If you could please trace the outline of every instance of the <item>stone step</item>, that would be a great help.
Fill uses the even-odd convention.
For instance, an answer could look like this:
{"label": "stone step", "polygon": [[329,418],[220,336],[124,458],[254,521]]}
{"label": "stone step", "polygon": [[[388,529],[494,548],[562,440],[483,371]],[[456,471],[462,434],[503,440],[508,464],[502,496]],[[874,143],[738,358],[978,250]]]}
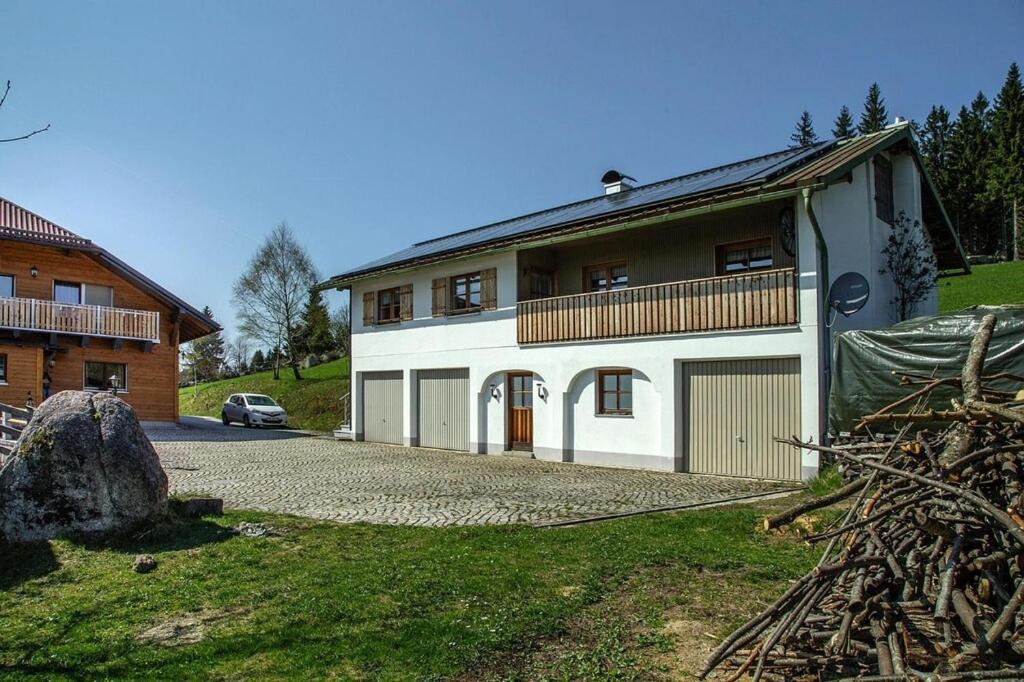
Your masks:
{"label": "stone step", "polygon": [[354,440],[354,435],[351,429],[347,428],[338,428],[333,431],[334,439],[341,440]]}

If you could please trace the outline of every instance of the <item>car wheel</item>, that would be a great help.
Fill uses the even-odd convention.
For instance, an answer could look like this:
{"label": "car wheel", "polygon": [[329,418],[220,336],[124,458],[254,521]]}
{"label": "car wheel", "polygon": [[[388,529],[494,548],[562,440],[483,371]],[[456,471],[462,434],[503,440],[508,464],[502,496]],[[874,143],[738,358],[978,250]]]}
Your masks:
{"label": "car wheel", "polygon": [[243,416],[243,423],[246,429],[247,428],[252,428],[252,425],[250,419],[248,415]]}
{"label": "car wheel", "polygon": [[221,416],[222,424],[226,426],[230,425],[230,420],[227,415],[223,410]]}

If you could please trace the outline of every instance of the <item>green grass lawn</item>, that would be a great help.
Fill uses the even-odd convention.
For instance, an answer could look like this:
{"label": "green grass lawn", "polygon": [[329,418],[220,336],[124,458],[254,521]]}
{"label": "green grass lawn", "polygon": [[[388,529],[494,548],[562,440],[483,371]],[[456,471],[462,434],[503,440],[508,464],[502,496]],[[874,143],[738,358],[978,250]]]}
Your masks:
{"label": "green grass lawn", "polygon": [[[712,644],[706,633],[722,636],[814,564],[815,552],[790,537],[765,535],[754,530],[762,514],[793,499],[751,506],[646,516],[558,529],[539,529],[520,526],[434,529],[336,524],[265,514],[230,512],[223,517],[176,522],[142,538],[90,545],[68,540],[25,546],[0,547],[0,679],[120,678],[199,679],[677,679],[686,666],[668,654],[693,648],[679,641],[673,624],[697,623],[701,647]],[[187,616],[205,623],[195,641],[170,644],[147,641],[142,632]],[[232,535],[226,529],[244,520],[266,522],[282,530],[280,536],[256,539]],[[154,572],[140,576],[130,569],[137,553],[152,553],[160,564]]]}
{"label": "green grass lawn", "polygon": [[939,279],[938,286],[939,307],[942,313],[953,312],[974,305],[1024,304],[1024,261],[972,266],[971,275],[952,276]]}
{"label": "green grass lawn", "polygon": [[181,415],[201,415],[219,417],[224,400],[232,394],[241,392],[267,394],[277,401],[288,411],[290,425],[297,428],[324,431],[331,431],[341,420],[339,399],[348,391],[348,359],[344,358],[301,371],[302,380],[296,382],[290,368],[282,368],[279,380],[274,381],[272,371],[261,372],[234,378],[200,384],[197,391],[192,387],[179,389],[180,411]]}

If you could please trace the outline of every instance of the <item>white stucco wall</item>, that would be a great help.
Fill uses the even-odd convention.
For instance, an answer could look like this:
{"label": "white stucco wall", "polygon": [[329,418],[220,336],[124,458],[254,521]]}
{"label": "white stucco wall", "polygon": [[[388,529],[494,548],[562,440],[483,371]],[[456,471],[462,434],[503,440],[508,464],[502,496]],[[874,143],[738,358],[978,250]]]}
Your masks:
{"label": "white stucco wall", "polygon": [[[468,368],[470,377],[470,439],[472,452],[493,453],[505,450],[505,371],[527,371],[535,373],[533,413],[534,455],[542,459],[680,471],[684,466],[682,363],[688,360],[799,357],[801,364],[801,435],[818,443],[824,429],[827,362],[818,291],[828,285],[819,279],[815,238],[801,200],[796,198],[800,323],[792,327],[518,347],[516,340],[517,258],[512,251],[456,261],[357,283],[352,289],[353,418],[357,437],[363,433],[359,377],[369,371],[402,370],[405,378],[404,431],[406,443],[417,444],[416,372],[428,368]],[[873,285],[869,307],[852,318],[837,320],[835,329],[884,327],[891,323],[890,295],[877,263],[888,226],[875,219],[869,163],[854,169],[851,180],[818,192],[811,201],[829,246],[832,279],[849,270],[863,273]],[[432,279],[492,267],[497,269],[498,310],[446,318],[431,317]],[[628,367],[634,371],[634,416],[625,418],[595,415],[594,370],[603,367]],[[367,328],[362,325],[362,296],[365,291],[413,284],[414,319],[400,324]],[[906,155],[894,157],[897,209],[921,211],[913,188],[919,187],[912,161]],[[804,477],[817,473],[818,456],[809,450],[800,456]]]}

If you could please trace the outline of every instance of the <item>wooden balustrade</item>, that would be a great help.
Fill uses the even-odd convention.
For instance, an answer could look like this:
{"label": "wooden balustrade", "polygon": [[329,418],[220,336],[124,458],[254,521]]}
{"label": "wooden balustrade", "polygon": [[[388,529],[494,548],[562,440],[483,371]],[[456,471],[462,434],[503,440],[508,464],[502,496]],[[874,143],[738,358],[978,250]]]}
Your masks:
{"label": "wooden balustrade", "polygon": [[708,331],[733,330],[796,324],[798,320],[798,307],[796,273],[794,269],[773,270],[525,301],[517,304],[517,337],[520,344],[548,343]]}
{"label": "wooden balustrade", "polygon": [[60,303],[52,301],[21,298],[0,298],[0,328],[60,333],[65,334],[131,339],[159,342],[159,312],[125,309],[102,306]]}

